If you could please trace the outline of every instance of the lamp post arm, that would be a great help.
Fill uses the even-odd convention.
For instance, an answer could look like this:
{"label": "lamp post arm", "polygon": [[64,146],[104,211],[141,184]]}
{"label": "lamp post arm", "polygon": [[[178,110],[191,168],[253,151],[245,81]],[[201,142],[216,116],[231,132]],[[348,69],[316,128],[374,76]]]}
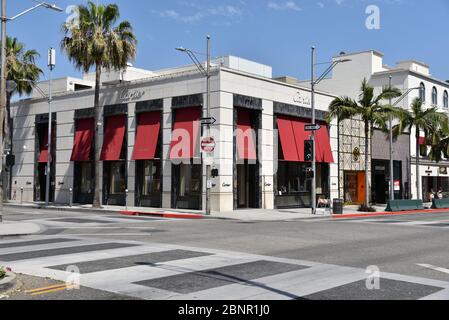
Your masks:
{"label": "lamp post arm", "polygon": [[198,60],[196,56],[192,51],[188,50],[186,50],[186,52],[190,58],[194,63],[201,73],[205,76],[209,75],[208,74],[206,70],[199,60]]}
{"label": "lamp post arm", "polygon": [[340,63],[340,61],[336,61],[332,63],[324,72],[315,82],[315,85],[319,84],[336,66],[336,65]]}
{"label": "lamp post arm", "polygon": [[392,106],[393,107],[397,106],[400,102],[402,102],[412,91],[420,89],[421,88],[410,88],[412,89],[408,89],[407,92],[402,95]]}

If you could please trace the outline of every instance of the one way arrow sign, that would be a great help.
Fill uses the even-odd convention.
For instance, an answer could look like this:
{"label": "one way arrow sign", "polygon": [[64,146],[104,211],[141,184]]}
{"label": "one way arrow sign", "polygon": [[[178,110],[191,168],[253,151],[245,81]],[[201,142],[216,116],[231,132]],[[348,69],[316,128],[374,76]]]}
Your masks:
{"label": "one way arrow sign", "polygon": [[213,125],[217,122],[215,118],[213,117],[210,117],[206,118],[202,118],[200,119],[202,126]]}

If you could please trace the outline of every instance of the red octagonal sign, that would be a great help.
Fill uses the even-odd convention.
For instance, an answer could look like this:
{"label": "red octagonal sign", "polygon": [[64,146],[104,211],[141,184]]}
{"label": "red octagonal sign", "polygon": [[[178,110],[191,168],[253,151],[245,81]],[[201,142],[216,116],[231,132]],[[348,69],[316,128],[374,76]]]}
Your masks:
{"label": "red octagonal sign", "polygon": [[206,153],[210,153],[214,152],[215,148],[216,148],[216,144],[215,140],[211,137],[206,137],[202,139],[201,144],[201,150]]}

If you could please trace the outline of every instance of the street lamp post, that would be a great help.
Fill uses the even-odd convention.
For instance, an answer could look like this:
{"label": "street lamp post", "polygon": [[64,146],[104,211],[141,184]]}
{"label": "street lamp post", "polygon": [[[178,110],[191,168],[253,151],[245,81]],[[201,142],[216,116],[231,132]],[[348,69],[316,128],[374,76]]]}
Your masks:
{"label": "street lamp post", "polygon": [[[1,0],[1,59],[0,57],[1,62],[0,69],[1,67],[0,76],[0,119],[4,119],[4,117],[6,106],[6,81],[7,77],[6,66],[6,43],[7,35],[6,26],[7,22],[12,21],[40,7],[42,7],[53,10],[59,12],[63,12],[63,10],[54,4],[51,4],[34,0],[37,4],[34,6],[10,18],[6,17],[6,0]],[[4,172],[4,156],[3,133],[3,120],[0,120],[0,176],[3,176]],[[2,219],[1,214],[3,211],[3,185],[0,188],[0,223]],[[3,183],[3,179],[0,179],[2,182]]]}
{"label": "street lamp post", "polygon": [[[211,86],[210,82],[211,78],[211,38],[208,34],[207,39],[207,64],[205,69],[196,56],[194,52],[188,49],[181,47],[176,48],[178,51],[186,53],[194,63],[199,70],[206,78],[206,108],[203,109],[203,117],[209,120],[211,117]],[[206,167],[206,215],[211,215],[211,187],[212,189],[211,180],[211,165],[208,160]],[[211,123],[207,120],[206,127],[206,136],[211,138],[211,130],[210,132]]]}
{"label": "street lamp post", "polygon": [[[343,63],[350,62],[350,59],[344,59],[333,61],[330,66],[326,69],[322,75],[315,80],[315,47],[312,47],[311,72],[311,96],[312,120],[312,125],[316,126],[316,118],[315,95],[315,88],[338,64]],[[317,197],[316,186],[316,149],[316,136],[315,131],[317,130],[312,130],[311,137],[313,154],[312,161],[312,192],[312,200],[311,198],[312,206],[312,214],[315,215],[317,207],[317,202],[316,195]]]}
{"label": "street lamp post", "polygon": [[50,200],[51,175],[52,151],[53,134],[52,133],[53,129],[52,122],[52,98],[53,100],[52,91],[52,72],[56,65],[56,52],[54,48],[50,48],[48,54],[48,66],[50,70],[49,77],[49,96],[48,100],[49,110],[48,139],[48,145],[47,163],[46,172],[46,187],[45,200],[46,206],[49,206]]}
{"label": "street lamp post", "polygon": [[[392,116],[390,113],[389,118],[389,128],[390,126],[389,135],[389,140],[390,160],[390,201],[395,200],[394,179],[394,166],[393,145],[393,125]],[[389,88],[391,91],[392,87],[392,77],[390,74],[389,79]],[[391,107],[392,104],[392,99],[390,96],[389,103]]]}

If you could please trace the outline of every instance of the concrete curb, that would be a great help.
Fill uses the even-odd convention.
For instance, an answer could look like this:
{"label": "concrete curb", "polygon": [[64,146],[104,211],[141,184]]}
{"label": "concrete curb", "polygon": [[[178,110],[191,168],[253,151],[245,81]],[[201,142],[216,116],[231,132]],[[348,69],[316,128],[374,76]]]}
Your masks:
{"label": "concrete curb", "polygon": [[383,216],[389,216],[408,215],[421,214],[425,213],[429,214],[436,213],[441,213],[448,212],[449,210],[449,209],[437,209],[435,210],[415,210],[411,211],[395,212],[388,212],[370,213],[362,214],[364,213],[356,214],[349,214],[337,215],[333,215],[332,218],[336,219],[357,218],[365,218]]}
{"label": "concrete curb", "polygon": [[120,211],[121,216],[122,215],[129,216],[150,216],[166,218],[177,219],[203,219],[204,217],[203,215],[195,214],[188,214],[168,213],[158,213],[146,212],[126,211]]}
{"label": "concrete curb", "polygon": [[16,280],[17,276],[14,273],[10,272],[6,272],[6,275],[4,279],[0,280],[0,293],[5,293],[15,285]]}

